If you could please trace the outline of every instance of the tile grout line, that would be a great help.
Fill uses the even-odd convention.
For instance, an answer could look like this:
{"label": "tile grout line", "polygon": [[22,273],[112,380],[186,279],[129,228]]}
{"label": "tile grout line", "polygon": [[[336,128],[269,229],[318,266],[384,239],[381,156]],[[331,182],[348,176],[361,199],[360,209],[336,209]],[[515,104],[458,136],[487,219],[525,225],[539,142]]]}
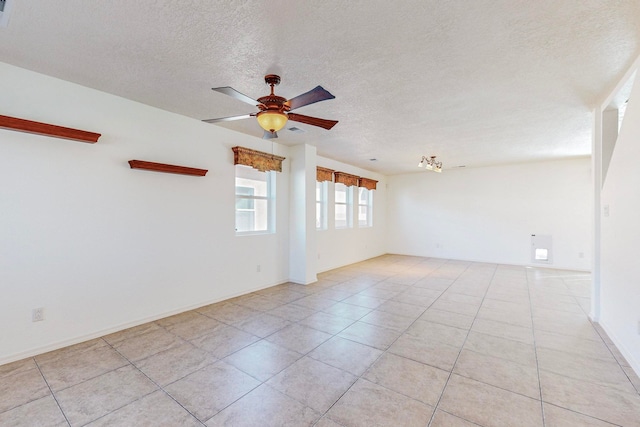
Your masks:
{"label": "tile grout line", "polygon": [[57,398],[48,381],[44,375],[42,371],[38,362],[37,362],[35,357],[33,357],[34,364],[35,364],[41,376],[45,382],[48,388],[51,395],[63,416],[68,425],[71,426],[71,424],[66,414],[60,404]]}
{"label": "tile grout line", "polygon": [[540,367],[538,357],[538,349],[536,343],[535,325],[533,320],[534,314],[533,303],[531,297],[531,285],[529,277],[529,272],[525,270],[526,281],[527,285],[527,290],[529,302],[529,307],[531,315],[531,322],[533,341],[533,345],[536,362],[536,370],[538,381],[541,413],[542,417],[543,427],[546,426],[546,418],[545,414],[543,398],[542,393],[542,382],[540,376]]}
{"label": "tile grout line", "polygon": [[[117,349],[105,340],[105,341],[109,346],[129,363],[134,369],[140,373],[157,387],[159,389],[145,395],[141,396],[134,400],[96,419],[99,419],[104,417],[135,402],[139,401],[148,396],[160,390],[168,397],[175,402],[181,407],[199,423],[203,426],[206,425],[198,419],[193,413],[186,408],[179,402],[175,399],[159,384],[152,379],[145,373],[141,370],[130,360],[126,357]],[[207,366],[209,366],[212,364],[204,366],[198,370],[203,369]],[[159,352],[154,354],[161,353]],[[92,420],[91,422],[96,421]]]}
{"label": "tile grout line", "polygon": [[[369,370],[371,366],[375,365],[382,356],[387,353],[388,349],[399,339],[401,335],[405,333],[428,309],[432,305],[437,301],[443,293],[452,286],[455,282],[469,267],[467,266],[464,271],[460,273],[452,283],[444,290],[440,294],[431,304],[429,304],[415,320],[401,332],[399,336],[384,350],[382,350],[372,346],[354,341],[347,338],[342,338],[350,341],[355,343],[364,345],[382,351],[382,352],[369,366],[363,373],[359,375],[355,375],[356,379],[334,402],[322,415],[320,419],[326,416],[326,417],[335,422],[334,420],[327,415],[328,413],[337,403],[353,386],[358,380],[362,379],[368,381],[366,378],[362,378]],[[401,395],[416,401],[422,404],[426,404],[412,397],[391,389],[379,384],[373,383],[385,389]],[[447,263],[445,262],[436,269],[435,271]],[[424,277],[427,277],[433,273],[433,271],[428,274]],[[321,361],[318,361],[328,366],[332,366],[325,363]],[[368,289],[376,285],[375,284],[367,288],[366,288]],[[390,276],[390,278],[395,276],[398,274],[394,274],[394,276]],[[408,287],[413,287],[413,285],[408,285]],[[352,375],[353,375],[349,372],[342,370]],[[434,407],[434,414],[436,406],[432,406]],[[384,280],[377,282],[378,284]],[[388,299],[385,301],[389,301],[392,299]],[[424,363],[415,361],[419,363],[425,364]],[[336,337],[337,333],[333,336]],[[335,368],[341,370],[341,368]]]}
{"label": "tile grout line", "polygon": [[[445,391],[453,374],[453,370],[455,369],[461,354],[465,344],[466,344],[472,329],[473,329],[473,324],[475,323],[483,303],[491,287],[491,283],[495,277],[498,270],[499,264],[495,264],[491,278],[489,281],[489,286],[485,289],[484,294],[482,297],[482,301],[480,301],[480,305],[478,305],[478,309],[470,325],[466,335],[465,336],[457,356],[456,355],[456,360],[454,360],[448,375],[447,380],[444,384],[444,387],[442,387],[442,391],[440,392],[440,396],[434,407],[433,413],[429,422],[426,426],[430,426],[434,419],[438,410],[438,406],[439,406]],[[455,416],[459,418],[468,421],[467,419],[461,417]],[[450,288],[446,288],[442,293],[446,292]],[[465,270],[465,271],[469,269],[470,264]],[[461,277],[459,275],[456,280]],[[453,286],[453,283],[449,286],[449,287]],[[464,273],[460,273],[461,276]]]}

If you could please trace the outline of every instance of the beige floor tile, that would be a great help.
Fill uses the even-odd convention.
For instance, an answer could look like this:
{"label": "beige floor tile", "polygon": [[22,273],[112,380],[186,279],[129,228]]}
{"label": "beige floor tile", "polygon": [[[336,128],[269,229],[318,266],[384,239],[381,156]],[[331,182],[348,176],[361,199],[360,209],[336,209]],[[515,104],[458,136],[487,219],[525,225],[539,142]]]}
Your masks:
{"label": "beige floor tile", "polygon": [[414,295],[406,293],[403,293],[398,295],[392,299],[394,301],[414,305],[425,310],[430,306],[437,300],[437,296],[418,295]]}
{"label": "beige floor tile", "polygon": [[345,427],[342,425],[337,423],[326,416],[321,419],[315,424],[314,423],[314,427]]}
{"label": "beige floor tile", "polygon": [[231,355],[226,357],[224,361],[236,367],[246,373],[261,381],[265,381],[277,374],[289,366],[302,357],[302,355],[298,353],[277,345],[265,340],[261,340],[236,352]]}
{"label": "beige floor tile", "polygon": [[263,338],[291,324],[291,322],[283,318],[268,314],[262,314],[238,323],[234,326],[240,329],[259,337]]}
{"label": "beige floor tile", "polygon": [[540,330],[559,334],[577,337],[583,339],[592,340],[598,342],[602,342],[601,338],[593,327],[591,323],[586,320],[579,322],[568,321],[564,320],[552,319],[534,318],[533,324],[536,331]]}
{"label": "beige floor tile", "polygon": [[184,343],[184,340],[169,332],[161,328],[159,328],[126,339],[113,344],[113,347],[122,355],[132,362],[141,360],[159,352]]}
{"label": "beige floor tile", "polygon": [[334,335],[340,332],[355,322],[355,320],[330,314],[323,312],[318,312],[300,321],[299,324],[306,326]]}
{"label": "beige floor tile", "polygon": [[472,331],[498,337],[517,341],[532,345],[534,343],[533,330],[525,327],[484,319],[476,319],[472,327]]}
{"label": "beige floor tile", "polygon": [[423,427],[427,425],[433,412],[433,407],[402,395],[366,380],[360,379],[326,414],[329,418],[345,426],[354,427],[386,426],[393,427],[401,426],[406,427]]}
{"label": "beige floor tile", "polygon": [[416,319],[421,316],[424,312],[424,308],[414,305],[390,300],[392,301],[387,301],[380,305],[376,310],[412,318]]}
{"label": "beige floor tile", "polygon": [[541,402],[536,400],[473,380],[453,374],[446,387],[438,408],[464,419],[488,427],[509,427],[516,426],[523,427],[543,425]]}
{"label": "beige floor tile", "polygon": [[304,297],[308,294],[289,289],[273,289],[277,287],[272,287],[274,288],[269,288],[256,292],[272,299],[279,301],[284,304],[288,303]]}
{"label": "beige floor tile", "polygon": [[336,336],[323,343],[313,351],[309,353],[309,357],[358,376],[364,373],[381,355],[382,351],[366,345],[362,344]]}
{"label": "beige floor tile", "polygon": [[396,290],[386,289],[381,287],[373,286],[362,291],[357,294],[358,295],[371,297],[385,300],[389,300],[399,294],[404,289]]}
{"label": "beige floor tile", "polygon": [[260,382],[229,364],[221,361],[193,373],[169,385],[165,389],[177,402],[197,417],[200,421],[205,421],[253,389],[260,385]]}
{"label": "beige floor tile", "polygon": [[20,371],[12,375],[0,378],[0,413],[35,400],[42,398],[50,394],[50,391],[43,377],[38,369],[29,369],[24,371]]}
{"label": "beige floor tile", "polygon": [[612,427],[615,425],[562,408],[546,403],[544,403],[544,409],[545,427]]}
{"label": "beige floor tile", "polygon": [[330,288],[314,294],[321,298],[328,299],[338,302],[343,300],[353,295],[351,292],[348,292]]}
{"label": "beige floor tile", "polygon": [[622,369],[616,362],[610,363],[578,355],[542,348],[537,350],[539,369],[544,370],[576,379],[614,388],[624,392],[635,393],[635,389]]}
{"label": "beige floor tile", "polygon": [[48,362],[44,362],[40,363],[40,368],[43,375],[51,388],[54,392],[66,388],[124,366],[130,363],[119,354],[119,353],[109,346],[101,346],[90,350],[71,353],[66,357],[52,359]]}
{"label": "beige floor tile", "polygon": [[437,323],[462,329],[470,330],[475,317],[462,314],[454,313],[449,311],[445,311],[432,308],[428,308],[420,317],[420,319],[430,322]]}
{"label": "beige floor tile", "polygon": [[325,309],[335,304],[337,302],[334,300],[321,297],[316,294],[313,294],[292,302],[292,304],[298,305],[312,309],[317,311]]}
{"label": "beige floor tile", "polygon": [[112,345],[114,345],[127,339],[154,331],[162,330],[162,328],[154,322],[150,322],[144,324],[119,331],[102,337],[103,340]]}
{"label": "beige floor tile", "polygon": [[625,373],[628,377],[630,381],[633,385],[638,393],[640,393],[640,378],[635,372],[632,368],[623,366],[622,368]]}
{"label": "beige floor tile", "polygon": [[523,311],[513,311],[510,309],[505,309],[481,307],[476,318],[496,321],[529,328],[531,329],[533,324],[530,313]]}
{"label": "beige floor tile", "polygon": [[293,324],[273,334],[266,338],[270,342],[301,354],[305,354],[312,350],[330,338],[331,338],[331,335],[313,328],[297,324]]}
{"label": "beige floor tile", "polygon": [[538,378],[538,371],[535,366],[528,366],[520,364],[507,360],[467,350],[463,350],[460,355],[453,371],[456,374],[536,399],[540,400],[540,388]]}
{"label": "beige floor tile", "polygon": [[259,340],[259,337],[243,331],[232,326],[226,326],[217,330],[213,333],[196,339],[190,342],[195,346],[204,350],[210,353],[217,358],[221,359]]}
{"label": "beige floor tile", "polygon": [[453,292],[451,288],[442,294],[439,300],[444,301],[448,301],[457,303],[461,303],[478,306],[479,308],[484,298],[476,296]]}
{"label": "beige floor tile", "polygon": [[397,339],[400,334],[398,331],[381,327],[367,323],[358,321],[347,328],[338,334],[340,337],[364,344],[378,349],[385,350]]}
{"label": "beige floor tile", "polygon": [[301,320],[317,312],[312,309],[298,305],[293,304],[289,303],[268,311],[267,314],[275,315],[276,316],[281,317],[292,322],[296,322]]}
{"label": "beige floor tile", "polygon": [[354,320],[358,320],[370,312],[372,309],[351,304],[340,302],[322,310],[325,313]]}
{"label": "beige floor tile", "polygon": [[304,357],[269,380],[266,384],[311,408],[322,413],[328,410],[358,378],[345,371],[333,367],[308,357]]}
{"label": "beige floor tile", "polygon": [[434,341],[427,341],[421,338],[406,334],[404,334],[387,350],[391,353],[448,371],[452,369],[455,361],[460,351],[458,347],[450,346],[446,344]]}
{"label": "beige floor tile", "polygon": [[478,305],[472,305],[441,300],[436,300],[429,308],[461,314],[469,316],[475,317],[479,309]]}
{"label": "beige floor tile", "polygon": [[389,353],[385,353],[363,376],[363,378],[399,393],[435,407],[439,399],[449,376],[449,372],[402,357]]}
{"label": "beige floor tile", "polygon": [[537,368],[536,354],[534,346],[530,344],[526,344],[522,342],[471,331],[464,345],[464,349],[471,350],[475,352],[509,360],[520,364]]}
{"label": "beige floor tile", "polygon": [[640,396],[636,393],[627,393],[608,387],[601,386],[596,384],[578,380],[541,370],[540,377],[543,401],[605,421],[627,427],[640,426]]}
{"label": "beige floor tile", "polygon": [[41,427],[68,427],[66,420],[60,409],[52,396],[50,395],[45,397],[35,400],[5,412],[0,412],[0,425],[4,427],[32,427],[36,426]]}
{"label": "beige floor tile", "polygon": [[37,367],[33,358],[29,358],[2,365],[0,365],[0,382],[4,376],[6,377],[27,371],[32,369],[36,369]]}
{"label": "beige floor tile", "polygon": [[263,311],[267,311],[275,308],[283,304],[283,302],[269,297],[257,294],[253,294],[246,298],[242,298],[233,303],[255,310]]}
{"label": "beige floor tile", "polygon": [[360,319],[360,321],[382,327],[395,330],[399,332],[403,332],[416,320],[412,317],[409,317],[377,310],[373,310],[367,315]]}
{"label": "beige floor tile", "polygon": [[261,311],[239,305],[229,302],[223,302],[207,306],[197,309],[197,311],[207,316],[227,324],[231,324],[249,319],[262,313]]}
{"label": "beige floor tile", "polygon": [[201,423],[181,406],[161,391],[157,391],[151,394],[133,402],[87,425],[89,427],[110,427],[149,426],[194,427],[201,426]]}
{"label": "beige floor tile", "polygon": [[413,336],[429,341],[435,341],[455,347],[462,347],[465,341],[469,331],[467,330],[445,325],[439,323],[435,323],[422,320],[417,320],[411,327],[407,329],[406,333]]}
{"label": "beige floor tile", "polygon": [[157,387],[135,368],[129,365],[68,388],[56,393],[56,398],[72,427],[84,425],[157,390]]}
{"label": "beige floor tile", "polygon": [[344,303],[358,306],[371,309],[375,309],[387,300],[379,298],[371,297],[366,295],[356,294],[342,301]]}
{"label": "beige floor tile", "polygon": [[463,419],[450,414],[441,410],[436,410],[433,420],[429,426],[432,427],[477,427],[479,424],[472,423]]}
{"label": "beige floor tile", "polygon": [[172,333],[186,340],[191,340],[214,332],[225,325],[219,321],[203,315],[194,311],[187,312],[191,316],[182,318],[181,321],[164,325],[159,321],[156,322]]}
{"label": "beige floor tile", "polygon": [[607,362],[616,363],[616,360],[604,342],[584,339],[578,337],[554,333],[540,330],[536,330],[535,335],[536,343],[536,347],[566,352],[604,361]]}
{"label": "beige floor tile", "polygon": [[51,362],[84,352],[107,346],[107,343],[101,338],[91,340],[87,341],[42,354],[35,357],[35,359],[39,364]]}
{"label": "beige floor tile", "polygon": [[135,365],[146,375],[152,380],[161,386],[165,386],[190,374],[208,365],[215,363],[218,359],[213,356],[209,353],[196,347],[190,343],[184,343],[179,345],[158,353],[136,362]]}
{"label": "beige floor tile", "polygon": [[231,427],[235,426],[250,427],[312,427],[321,414],[293,399],[263,384],[229,406],[206,422],[207,427]]}

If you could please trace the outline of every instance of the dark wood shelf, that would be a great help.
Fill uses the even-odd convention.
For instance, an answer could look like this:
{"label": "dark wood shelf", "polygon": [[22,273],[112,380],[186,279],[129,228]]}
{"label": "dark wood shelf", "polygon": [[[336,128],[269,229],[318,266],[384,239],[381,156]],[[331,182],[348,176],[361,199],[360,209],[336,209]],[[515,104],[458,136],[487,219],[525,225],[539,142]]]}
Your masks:
{"label": "dark wood shelf", "polygon": [[160,172],[189,175],[198,176],[205,176],[208,170],[174,165],[151,162],[139,160],[131,160],[128,162],[131,168],[132,169],[141,169]]}
{"label": "dark wood shelf", "polygon": [[60,138],[73,140],[90,143],[96,143],[101,134],[43,123],[23,119],[0,115],[0,128],[55,137]]}

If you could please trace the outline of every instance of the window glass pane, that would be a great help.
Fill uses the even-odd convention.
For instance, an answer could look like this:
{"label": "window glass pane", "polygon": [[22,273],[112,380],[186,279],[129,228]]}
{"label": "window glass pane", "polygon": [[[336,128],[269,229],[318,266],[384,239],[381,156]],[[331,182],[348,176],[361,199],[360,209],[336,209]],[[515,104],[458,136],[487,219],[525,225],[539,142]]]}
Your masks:
{"label": "window glass pane", "polygon": [[348,226],[347,215],[347,206],[344,204],[337,204],[335,207],[335,227],[338,228],[344,228]]}
{"label": "window glass pane", "polygon": [[346,203],[347,199],[347,187],[343,184],[337,183],[335,186],[335,202],[338,203]]}
{"label": "window glass pane", "polygon": [[359,204],[366,204],[368,203],[369,195],[369,190],[365,189],[367,188],[359,188]]}
{"label": "window glass pane", "polygon": [[322,204],[318,202],[316,204],[316,228],[322,228]]}
{"label": "window glass pane", "polygon": [[264,199],[251,200],[254,204],[254,209],[236,209],[236,231],[240,232],[251,231],[268,231],[268,201]]}
{"label": "window glass pane", "polygon": [[359,226],[368,226],[368,206],[359,206],[358,218],[358,222]]}
{"label": "window glass pane", "polygon": [[275,177],[273,172],[261,172],[246,166],[236,165],[235,192],[236,196],[235,211],[235,226],[236,232],[264,232],[273,231],[274,218],[270,218],[275,214],[271,208],[275,198],[275,186],[271,184]]}

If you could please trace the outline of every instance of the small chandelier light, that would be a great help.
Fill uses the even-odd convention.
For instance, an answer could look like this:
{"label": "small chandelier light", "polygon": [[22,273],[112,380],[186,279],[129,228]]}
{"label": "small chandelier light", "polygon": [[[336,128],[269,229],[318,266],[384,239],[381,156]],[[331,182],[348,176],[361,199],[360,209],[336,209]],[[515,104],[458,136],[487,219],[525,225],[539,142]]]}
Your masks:
{"label": "small chandelier light", "polygon": [[427,156],[422,156],[422,158],[418,165],[418,167],[425,167],[425,170],[429,170],[440,173],[442,172],[442,162],[436,161],[436,156],[426,157]]}

